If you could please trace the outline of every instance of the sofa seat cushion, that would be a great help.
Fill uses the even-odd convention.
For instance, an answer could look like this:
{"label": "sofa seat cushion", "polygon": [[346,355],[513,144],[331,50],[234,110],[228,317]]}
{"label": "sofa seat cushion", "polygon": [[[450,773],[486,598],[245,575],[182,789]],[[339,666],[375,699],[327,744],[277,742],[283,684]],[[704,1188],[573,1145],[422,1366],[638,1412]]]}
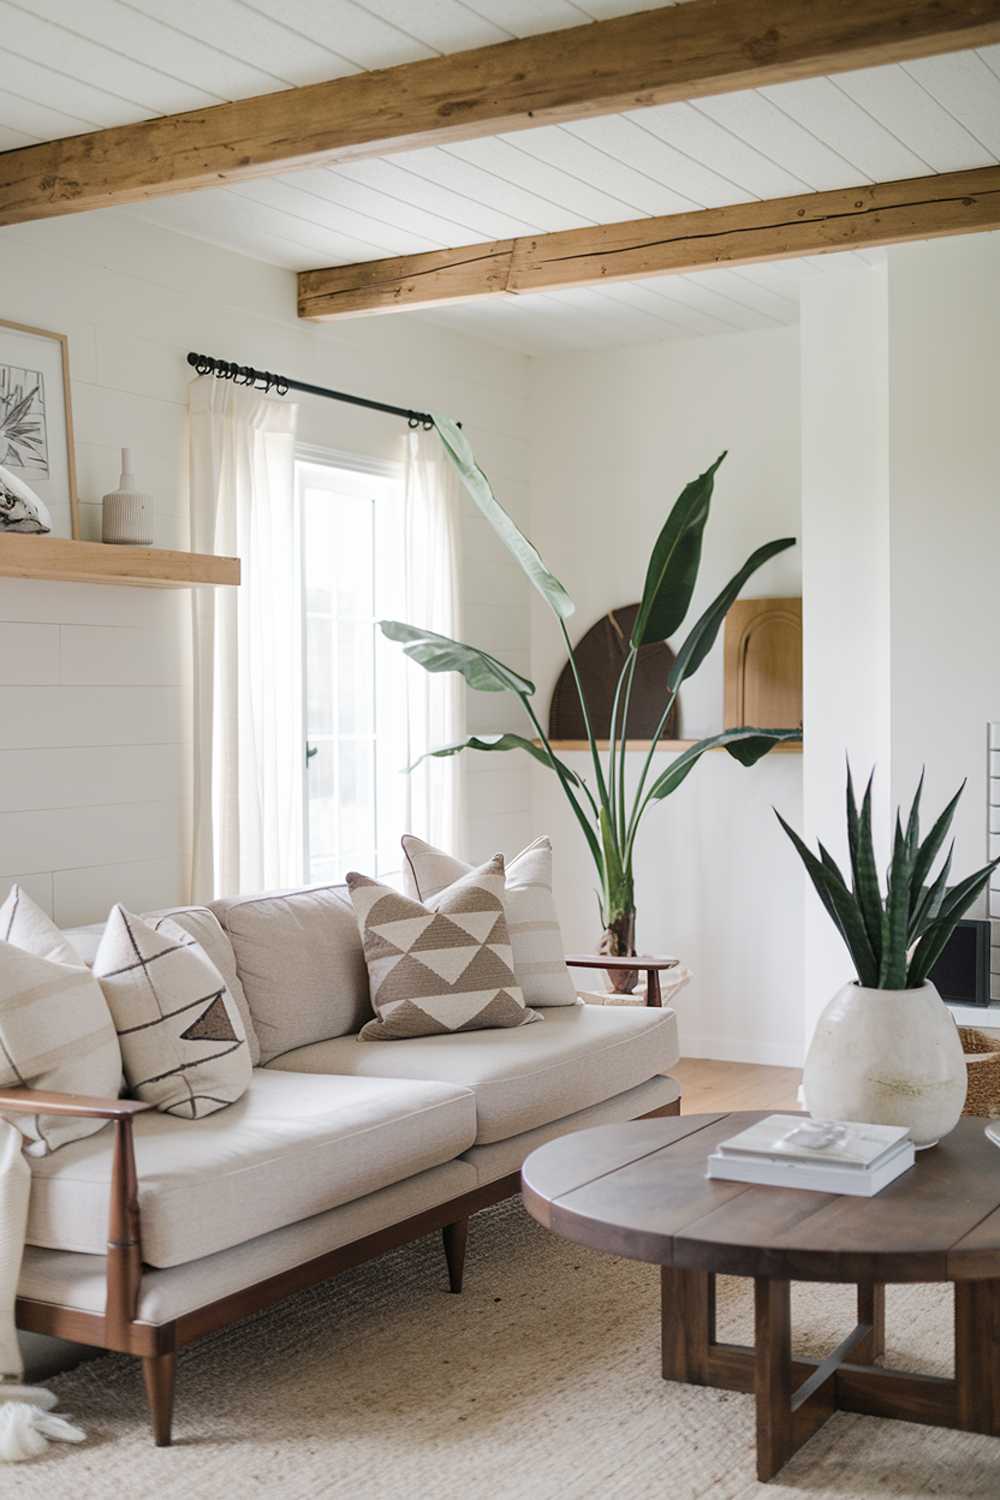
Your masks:
{"label": "sofa seat cushion", "polygon": [[478,1127],[476,1144],[500,1141],[607,1100],[651,1078],[668,1073],[678,1057],[676,1019],[672,1010],[581,1006],[546,1008],[541,1024],[505,1030],[451,1034],[366,1045],[349,1036],[298,1049],[281,1057],[280,1068],[290,1071],[433,1080],[467,1087],[475,1092]]}
{"label": "sofa seat cushion", "polygon": [[[151,1266],[166,1267],[193,1261],[336,1207],[457,1157],[475,1140],[475,1101],[468,1089],[445,1083],[392,1079],[316,1076],[257,1068],[245,1096],[226,1110],[194,1122],[151,1111],[134,1121],[143,1258]],[[113,1132],[109,1128],[33,1164],[27,1243],[46,1248],[103,1254],[106,1247]]]}

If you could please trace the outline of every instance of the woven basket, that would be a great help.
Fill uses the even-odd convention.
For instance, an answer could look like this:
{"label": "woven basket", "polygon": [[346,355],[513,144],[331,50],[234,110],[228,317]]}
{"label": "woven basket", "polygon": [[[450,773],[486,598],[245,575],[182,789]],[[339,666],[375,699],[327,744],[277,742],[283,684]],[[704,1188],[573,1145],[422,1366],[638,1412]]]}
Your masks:
{"label": "woven basket", "polygon": [[963,1114],[993,1119],[1000,1118],[1000,1038],[991,1037],[974,1028],[959,1027],[968,1074],[968,1090]]}

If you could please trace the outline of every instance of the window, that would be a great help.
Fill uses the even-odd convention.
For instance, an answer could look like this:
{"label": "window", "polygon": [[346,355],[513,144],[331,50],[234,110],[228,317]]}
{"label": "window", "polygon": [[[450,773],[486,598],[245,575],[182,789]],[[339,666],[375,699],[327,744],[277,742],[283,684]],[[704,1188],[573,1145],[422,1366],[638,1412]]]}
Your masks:
{"label": "window", "polygon": [[377,619],[397,614],[403,588],[403,511],[399,469],[336,456],[308,455],[296,462],[296,487],[303,542],[305,879],[310,882],[339,881],[350,868],[386,878],[399,870],[399,838],[405,826],[406,790],[402,769],[406,751],[402,652],[376,630]]}

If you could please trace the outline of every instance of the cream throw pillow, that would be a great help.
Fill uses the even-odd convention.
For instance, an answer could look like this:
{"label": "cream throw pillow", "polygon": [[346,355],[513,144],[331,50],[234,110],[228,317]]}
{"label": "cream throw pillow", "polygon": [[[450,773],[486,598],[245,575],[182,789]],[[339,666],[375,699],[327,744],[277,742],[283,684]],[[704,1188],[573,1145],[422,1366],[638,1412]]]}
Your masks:
{"label": "cream throw pillow", "polygon": [[[575,1005],[581,1003],[565,961],[564,950],[552,889],[552,845],[546,836],[535,840],[506,865],[504,904],[512,944],[514,969],[527,1005],[540,1007]],[[401,841],[404,853],[404,886],[406,893],[424,901],[432,900],[469,872],[471,866],[411,835],[405,835]]]}
{"label": "cream throw pillow", "polygon": [[[0,908],[0,1087],[29,1086],[40,1090],[116,1099],[120,1091],[122,1058],[110,1012],[100,987],[46,913],[15,884]],[[107,1121],[12,1113],[5,1116],[29,1143],[27,1153],[39,1156],[101,1131]]]}
{"label": "cream throw pillow", "polygon": [[395,1040],[484,1029],[514,1027],[543,1019],[527,1007],[513,971],[511,947],[503,903],[504,859],[500,855],[464,876],[439,897],[425,903],[412,900],[391,887],[354,872],[345,878],[361,932],[375,1018],[358,1033],[361,1040]]}
{"label": "cream throw pillow", "polygon": [[93,965],[117,1028],[126,1078],[131,1092],[164,1113],[188,1119],[203,1118],[238,1100],[250,1085],[252,1069],[242,1019],[221,975],[198,942],[168,918],[155,928],[118,905],[112,909]]}

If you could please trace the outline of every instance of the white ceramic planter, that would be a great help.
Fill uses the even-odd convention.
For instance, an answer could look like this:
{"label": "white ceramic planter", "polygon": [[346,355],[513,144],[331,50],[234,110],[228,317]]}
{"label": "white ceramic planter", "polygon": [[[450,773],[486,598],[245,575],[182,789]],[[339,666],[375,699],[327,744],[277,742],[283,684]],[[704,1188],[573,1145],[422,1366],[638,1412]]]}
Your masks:
{"label": "white ceramic planter", "polygon": [[930,981],[917,990],[872,990],[850,982],[827,1004],[817,1024],[805,1064],[803,1087],[807,1107],[814,1118],[909,1126],[916,1147],[931,1146],[956,1126],[966,1098],[967,1076],[962,1046],[954,1020]]}

